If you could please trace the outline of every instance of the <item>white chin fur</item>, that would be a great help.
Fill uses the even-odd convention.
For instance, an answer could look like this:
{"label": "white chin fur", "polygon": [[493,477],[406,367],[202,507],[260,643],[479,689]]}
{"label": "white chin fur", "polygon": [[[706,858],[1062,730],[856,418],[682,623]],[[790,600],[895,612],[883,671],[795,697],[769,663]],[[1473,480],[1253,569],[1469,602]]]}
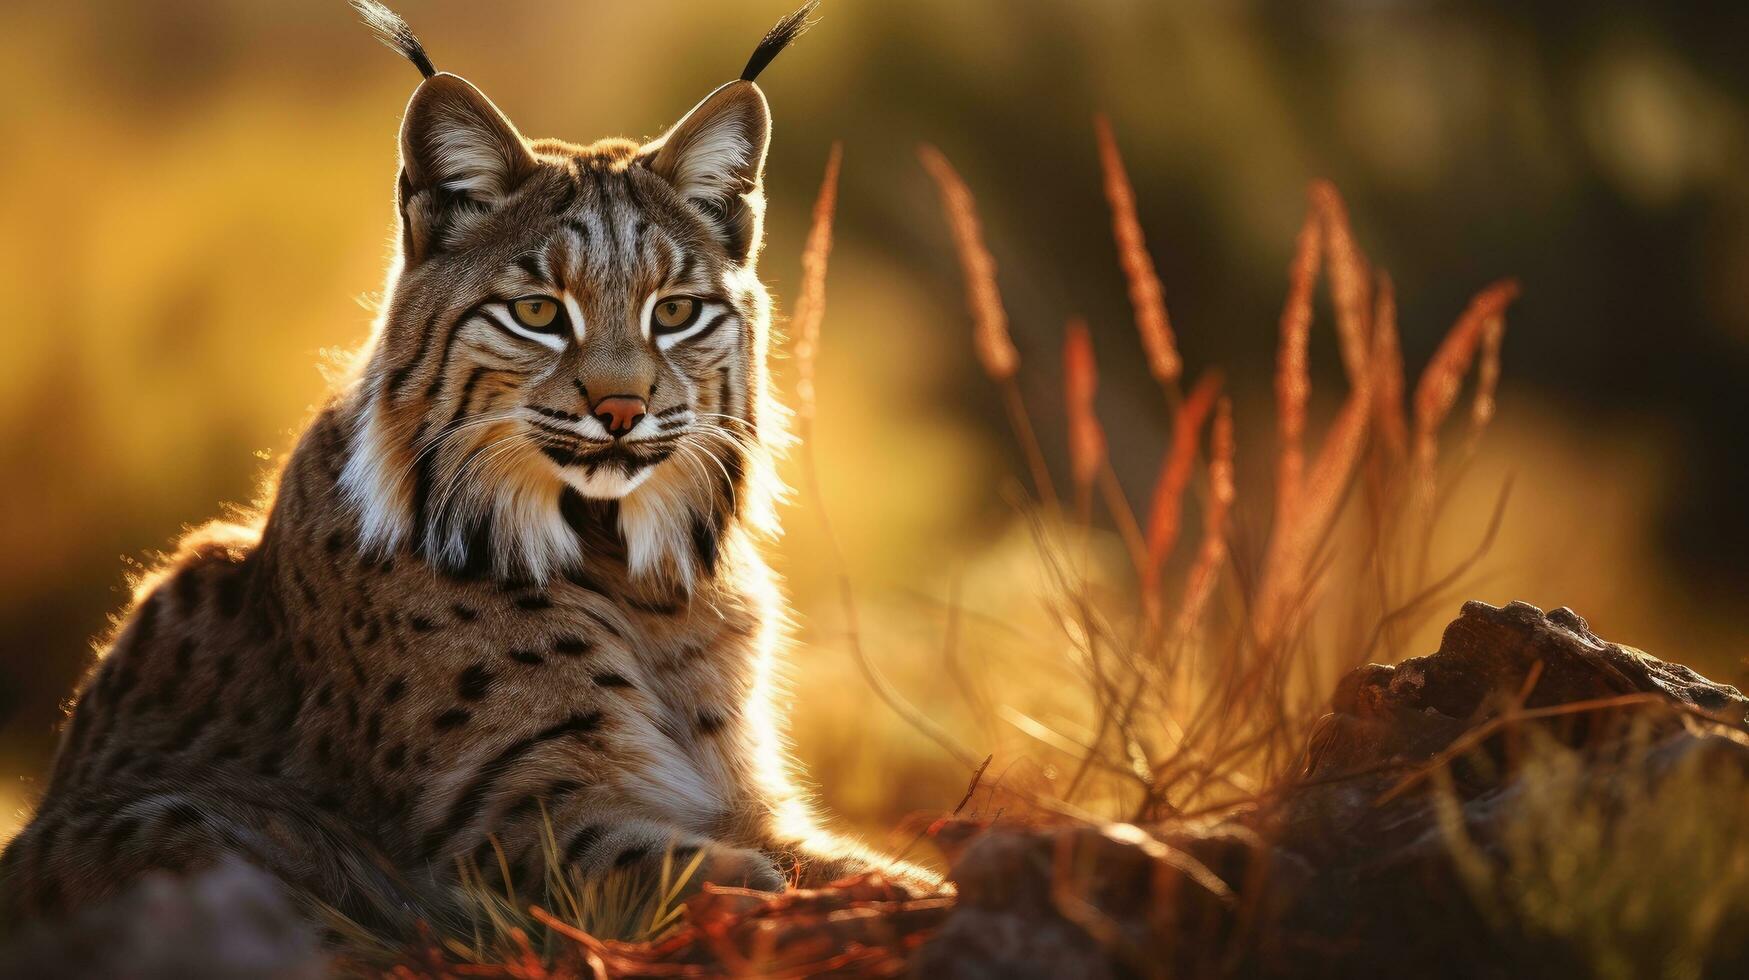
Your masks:
{"label": "white chin fur", "polygon": [[583,496],[592,499],[620,499],[644,483],[656,467],[647,465],[629,476],[623,470],[607,467],[590,474],[578,467],[561,467],[560,472],[565,482]]}

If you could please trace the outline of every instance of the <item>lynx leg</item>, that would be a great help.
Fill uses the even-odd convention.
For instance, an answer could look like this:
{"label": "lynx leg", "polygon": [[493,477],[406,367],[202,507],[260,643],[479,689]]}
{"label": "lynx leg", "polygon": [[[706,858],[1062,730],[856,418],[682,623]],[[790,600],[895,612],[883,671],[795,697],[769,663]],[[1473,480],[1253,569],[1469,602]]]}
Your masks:
{"label": "lynx leg", "polygon": [[365,926],[411,936],[417,920],[444,914],[431,897],[433,891],[403,880],[387,859],[344,822],[279,788],[222,777],[206,785],[107,786],[100,792],[66,797],[41,813],[0,858],[0,902],[8,919],[15,913],[50,919],[105,899],[150,870],[190,874],[233,856],[275,877],[297,897],[320,901]]}
{"label": "lynx leg", "polygon": [[632,819],[606,827],[585,826],[574,831],[565,856],[585,877],[597,877],[618,872],[629,872],[643,876],[659,876],[665,861],[676,874],[702,853],[696,870],[686,884],[685,892],[695,891],[705,883],[780,892],[788,881],[769,856],[757,850],[726,845],[713,839],[652,821]]}

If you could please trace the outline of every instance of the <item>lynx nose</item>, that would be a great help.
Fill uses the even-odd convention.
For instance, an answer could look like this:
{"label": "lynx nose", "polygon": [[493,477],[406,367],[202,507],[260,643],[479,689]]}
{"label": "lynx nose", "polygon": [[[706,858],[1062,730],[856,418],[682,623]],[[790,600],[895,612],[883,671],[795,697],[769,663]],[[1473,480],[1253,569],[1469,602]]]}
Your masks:
{"label": "lynx nose", "polygon": [[592,414],[607,430],[616,439],[622,437],[634,428],[645,415],[646,405],[644,399],[634,396],[616,395],[602,398],[595,402],[591,410]]}

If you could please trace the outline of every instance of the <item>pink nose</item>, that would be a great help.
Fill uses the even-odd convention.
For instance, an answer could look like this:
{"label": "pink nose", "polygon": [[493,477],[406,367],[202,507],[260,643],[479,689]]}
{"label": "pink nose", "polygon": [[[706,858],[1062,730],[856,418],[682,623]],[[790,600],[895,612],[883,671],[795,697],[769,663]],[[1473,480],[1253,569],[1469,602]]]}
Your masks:
{"label": "pink nose", "polygon": [[645,415],[646,403],[641,397],[616,395],[598,399],[591,409],[592,414],[607,430],[614,438],[622,437],[638,424]]}

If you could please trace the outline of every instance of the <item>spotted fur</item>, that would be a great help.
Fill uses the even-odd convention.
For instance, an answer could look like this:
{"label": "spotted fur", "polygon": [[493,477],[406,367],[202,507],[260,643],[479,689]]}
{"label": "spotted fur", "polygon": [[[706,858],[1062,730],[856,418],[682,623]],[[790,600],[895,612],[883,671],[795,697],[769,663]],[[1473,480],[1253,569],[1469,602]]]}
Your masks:
{"label": "spotted fur", "polygon": [[[406,26],[378,4],[362,3],[373,24],[427,75],[408,104],[401,134],[400,243],[380,317],[355,369],[297,442],[258,521],[196,532],[167,566],[147,579],[76,699],[39,812],[0,860],[0,922],[78,907],[152,868],[184,870],[236,854],[358,920],[403,926],[442,913],[438,895],[456,864],[497,840],[517,873],[540,876],[547,820],[560,856],[587,875],[652,862],[670,847],[711,849],[713,876],[759,887],[839,875],[868,857],[817,835],[791,782],[771,698],[784,611],[756,539],[774,530],[772,456],[785,437],[765,371],[771,301],[756,273],[770,117],[764,95],[750,78],[723,85],[654,142],[529,140],[471,83],[435,69]],[[624,436],[614,440],[594,409],[607,397],[637,397],[647,406]],[[652,323],[655,301],[678,294],[703,306],[684,328],[662,334]],[[562,308],[560,329],[534,330],[517,317],[516,299],[548,296]],[[803,23],[794,16],[754,56],[760,68]]]}

